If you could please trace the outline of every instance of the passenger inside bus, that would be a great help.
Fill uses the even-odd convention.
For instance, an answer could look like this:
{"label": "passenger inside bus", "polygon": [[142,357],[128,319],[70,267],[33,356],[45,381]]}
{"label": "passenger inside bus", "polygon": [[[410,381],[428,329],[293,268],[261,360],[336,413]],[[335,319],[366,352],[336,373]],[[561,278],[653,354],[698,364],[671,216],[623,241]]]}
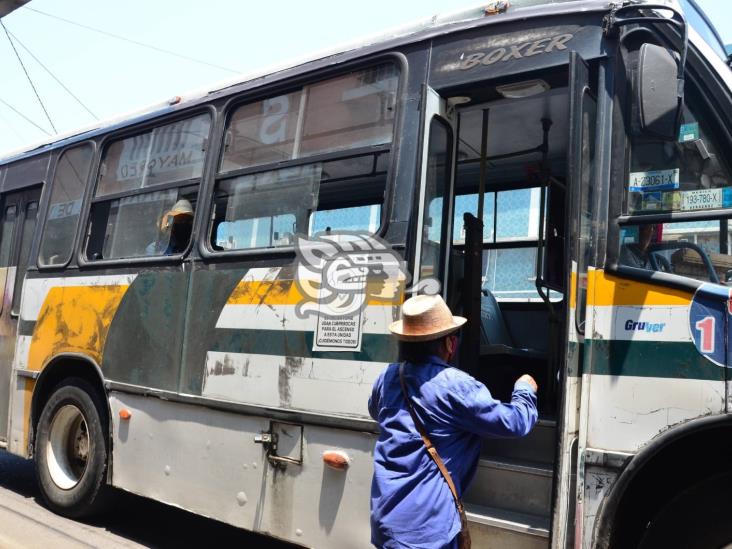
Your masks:
{"label": "passenger inside bus", "polygon": [[649,248],[658,230],[656,225],[651,224],[647,225],[643,225],[638,228],[638,238],[637,242],[626,243],[622,246],[620,254],[620,263],[626,266],[644,269],[651,268],[649,256]]}
{"label": "passenger inside bus", "polygon": [[193,221],[193,209],[190,202],[184,198],[177,201],[171,209],[163,214],[159,223],[160,233],[159,238],[149,244],[146,249],[146,255],[171,255],[181,253],[185,250],[191,237]]}

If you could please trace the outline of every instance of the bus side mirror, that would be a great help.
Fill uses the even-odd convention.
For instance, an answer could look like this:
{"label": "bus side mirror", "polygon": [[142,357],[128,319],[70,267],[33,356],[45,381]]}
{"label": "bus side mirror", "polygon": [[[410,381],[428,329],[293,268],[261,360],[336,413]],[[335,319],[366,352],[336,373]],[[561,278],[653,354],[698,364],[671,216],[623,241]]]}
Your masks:
{"label": "bus side mirror", "polygon": [[683,81],[679,77],[679,65],[675,53],[668,49],[654,44],[646,43],[641,46],[639,56],[636,86],[640,128],[643,132],[670,141],[676,141],[678,137],[681,109],[683,101]]}

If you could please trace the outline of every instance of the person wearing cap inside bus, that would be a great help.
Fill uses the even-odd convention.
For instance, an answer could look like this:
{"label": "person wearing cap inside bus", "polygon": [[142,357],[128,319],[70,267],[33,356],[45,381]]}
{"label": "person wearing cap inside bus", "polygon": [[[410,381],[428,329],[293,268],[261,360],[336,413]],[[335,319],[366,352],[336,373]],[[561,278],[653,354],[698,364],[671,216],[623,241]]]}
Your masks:
{"label": "person wearing cap inside bus", "polygon": [[[537,385],[531,376],[523,375],[516,381],[510,403],[496,401],[485,386],[463,371],[448,365],[458,346],[457,332],[466,321],[464,317],[454,316],[440,296],[419,295],[404,301],[401,319],[388,327],[400,344],[400,362],[388,366],[375,381],[368,404],[369,413],[379,425],[380,433],[374,451],[374,472],[371,491],[371,542],[380,549],[409,548],[416,547],[427,549],[457,548],[462,523],[458,503],[476,471],[483,437],[519,437],[529,433],[537,421]],[[429,442],[433,444],[455,488],[456,499],[438,462],[426,449]]]}
{"label": "person wearing cap inside bus", "polygon": [[146,251],[146,255],[171,255],[181,253],[185,250],[191,237],[193,220],[193,209],[190,202],[186,199],[179,199],[171,209],[163,214],[159,225],[160,231],[158,239],[147,246]]}

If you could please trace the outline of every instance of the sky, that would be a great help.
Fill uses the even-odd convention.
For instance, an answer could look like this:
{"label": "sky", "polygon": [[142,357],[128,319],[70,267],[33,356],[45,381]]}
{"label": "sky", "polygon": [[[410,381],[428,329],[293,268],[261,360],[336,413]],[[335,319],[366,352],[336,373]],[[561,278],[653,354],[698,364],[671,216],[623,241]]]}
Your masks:
{"label": "sky", "polygon": [[[260,70],[389,29],[441,13],[479,5],[475,0],[371,0],[364,2],[325,0],[290,1],[208,0],[204,2],[189,0],[34,0],[1,20],[10,34],[51,120],[45,114],[3,29],[0,29],[0,63],[3,73],[0,89],[0,156],[48,138],[47,134],[63,133],[123,114],[205,87],[215,88],[215,84],[241,74]],[[732,43],[732,21],[723,10],[730,0],[697,0],[719,30],[725,43]],[[77,26],[86,26],[175,53],[189,60]],[[42,64],[85,105],[81,105],[44,69]],[[47,14],[79,24],[73,25]],[[31,123],[12,110],[20,111]]]}

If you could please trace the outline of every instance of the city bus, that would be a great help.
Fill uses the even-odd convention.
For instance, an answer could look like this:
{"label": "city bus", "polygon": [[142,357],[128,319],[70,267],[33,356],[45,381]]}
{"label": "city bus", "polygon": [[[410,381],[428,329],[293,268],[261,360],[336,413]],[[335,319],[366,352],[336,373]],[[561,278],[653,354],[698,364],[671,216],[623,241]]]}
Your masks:
{"label": "city bus", "polygon": [[369,504],[373,447],[379,432],[366,407],[375,377],[399,355],[388,329],[410,292],[440,292],[455,313],[468,317],[455,364],[486,384],[497,399],[508,400],[514,380],[527,371],[539,381],[539,422],[524,439],[485,439],[474,480],[462,490],[475,547],[505,548],[679,546],[720,547],[732,541],[728,493],[732,480],[732,420],[730,409],[732,236],[732,74],[720,36],[693,0],[659,3],[513,0],[442,16],[299,63],[254,75],[13,154],[0,162],[0,440],[7,451],[34,460],[42,498],[53,511],[77,519],[104,510],[117,488],[303,546],[340,549],[370,547]]}

